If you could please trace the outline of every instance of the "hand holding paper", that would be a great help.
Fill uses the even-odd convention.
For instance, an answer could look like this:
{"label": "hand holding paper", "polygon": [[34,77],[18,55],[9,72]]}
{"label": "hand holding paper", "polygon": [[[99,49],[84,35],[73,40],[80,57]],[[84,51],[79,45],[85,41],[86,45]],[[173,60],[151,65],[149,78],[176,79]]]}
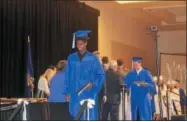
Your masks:
{"label": "hand holding paper", "polygon": [[143,86],[141,87],[149,86],[147,85],[149,84],[144,81],[135,81],[134,84],[136,84],[138,86]]}
{"label": "hand holding paper", "polygon": [[69,102],[70,98],[69,94],[68,96],[67,94],[65,97],[66,102]]}
{"label": "hand holding paper", "polygon": [[88,84],[87,84],[83,87],[77,91],[78,96],[79,95],[87,89],[91,89],[93,85],[91,85],[93,84],[89,82]]}
{"label": "hand holding paper", "polygon": [[87,87],[87,89],[91,89],[93,85],[91,84],[93,83],[89,83]]}

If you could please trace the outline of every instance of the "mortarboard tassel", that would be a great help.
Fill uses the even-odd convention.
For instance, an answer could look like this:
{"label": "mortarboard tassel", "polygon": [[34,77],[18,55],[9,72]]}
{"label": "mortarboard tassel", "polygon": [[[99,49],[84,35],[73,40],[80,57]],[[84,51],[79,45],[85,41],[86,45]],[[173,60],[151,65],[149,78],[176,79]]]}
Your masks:
{"label": "mortarboard tassel", "polygon": [[132,70],[133,68],[133,59],[132,61]]}
{"label": "mortarboard tassel", "polygon": [[30,43],[30,37],[28,35],[28,43]]}
{"label": "mortarboard tassel", "polygon": [[75,34],[74,32],[73,36],[72,49],[75,48]]}

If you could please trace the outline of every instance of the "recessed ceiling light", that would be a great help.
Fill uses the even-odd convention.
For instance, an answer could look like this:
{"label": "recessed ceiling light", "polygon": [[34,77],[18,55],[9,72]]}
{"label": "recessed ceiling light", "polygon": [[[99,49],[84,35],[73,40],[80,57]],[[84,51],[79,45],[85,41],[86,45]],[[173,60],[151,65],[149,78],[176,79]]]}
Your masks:
{"label": "recessed ceiling light", "polygon": [[116,2],[121,4],[128,3],[136,3],[147,2],[151,2],[149,1],[116,1]]}

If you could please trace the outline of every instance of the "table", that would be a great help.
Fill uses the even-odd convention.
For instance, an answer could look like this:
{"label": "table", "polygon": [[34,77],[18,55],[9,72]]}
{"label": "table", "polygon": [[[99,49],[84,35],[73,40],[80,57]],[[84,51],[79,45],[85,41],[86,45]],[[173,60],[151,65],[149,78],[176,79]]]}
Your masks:
{"label": "table", "polygon": [[[72,120],[72,119],[69,113],[69,104],[67,103],[48,103],[46,99],[36,98],[21,98],[22,99],[30,103],[26,106],[27,116],[27,120],[31,121],[42,120],[47,120],[45,121],[51,120],[55,121],[62,120],[60,121],[67,120]],[[16,109],[17,101],[19,98],[0,98],[1,108],[1,110],[6,107],[9,106],[13,106],[12,109],[7,110],[3,111],[0,111],[0,120],[8,120],[8,119],[15,109]],[[15,118],[14,120],[22,120],[23,109],[22,109]]]}

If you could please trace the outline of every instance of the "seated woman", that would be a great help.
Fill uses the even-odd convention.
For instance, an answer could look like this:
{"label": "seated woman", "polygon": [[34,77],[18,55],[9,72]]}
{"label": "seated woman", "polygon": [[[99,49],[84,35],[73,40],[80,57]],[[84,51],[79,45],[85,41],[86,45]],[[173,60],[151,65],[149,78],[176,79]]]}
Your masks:
{"label": "seated woman", "polygon": [[51,79],[50,95],[48,99],[49,102],[66,102],[66,96],[64,94],[65,88],[64,83],[64,79],[65,75],[64,70],[66,65],[66,61],[64,60],[60,61],[59,61],[57,65],[57,72],[55,76]]}
{"label": "seated woman", "polygon": [[38,83],[38,87],[37,96],[35,97],[40,98],[47,98],[50,94],[49,86],[50,84],[51,78],[54,76],[55,72],[53,69],[49,68],[48,68],[43,75],[40,76]]}

